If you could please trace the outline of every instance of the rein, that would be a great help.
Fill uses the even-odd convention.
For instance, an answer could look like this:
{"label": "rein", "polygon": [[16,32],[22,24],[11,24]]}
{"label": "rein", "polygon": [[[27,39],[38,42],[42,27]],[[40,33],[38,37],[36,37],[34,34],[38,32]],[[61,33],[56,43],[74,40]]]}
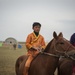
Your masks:
{"label": "rein", "polygon": [[70,59],[75,60],[75,58],[74,58],[71,56],[69,56]]}
{"label": "rein", "polygon": [[40,52],[39,53],[51,56],[59,58],[59,57],[63,57],[65,56],[61,56],[49,53],[41,51],[42,50],[36,50]]}
{"label": "rein", "polygon": [[61,57],[65,57],[63,56],[61,56],[49,53],[45,52],[41,51],[43,50],[38,50],[38,48],[36,48],[34,49],[40,52],[38,53],[45,54],[50,56],[59,57],[57,58]]}
{"label": "rein", "polygon": [[63,55],[57,55],[45,52],[39,51],[43,54],[45,54],[51,56],[60,58],[61,57],[62,58],[66,56],[72,58],[70,59],[74,59],[68,55],[67,52],[71,46],[71,45],[67,47],[66,51],[64,48],[62,49],[65,50],[64,52],[58,51],[55,46],[54,44],[54,50],[59,53],[61,54],[65,54],[65,56]]}
{"label": "rein", "polygon": [[45,52],[40,52],[43,54],[50,55],[48,56],[59,57],[57,58],[61,57],[61,56],[49,53]]}
{"label": "rein", "polygon": [[[40,50],[36,49],[41,53],[44,54],[55,57],[59,58],[62,57],[66,57],[63,55],[57,55],[50,53],[44,52]],[[68,53],[66,53],[70,47],[70,45],[67,49],[67,51],[63,48],[65,51],[63,52],[57,50],[54,44],[54,50],[59,53],[62,54],[68,55],[66,54]]]}
{"label": "rein", "polygon": [[58,51],[55,46],[54,44],[54,50],[59,53],[61,54],[65,54],[63,55],[57,55],[50,53],[45,52],[37,49],[40,53],[51,56],[59,58],[61,57],[62,58],[67,57],[73,59],[71,60],[75,60],[73,57],[68,55],[67,52],[71,46],[70,44],[66,49],[66,50],[62,47],[64,51],[65,52]]}

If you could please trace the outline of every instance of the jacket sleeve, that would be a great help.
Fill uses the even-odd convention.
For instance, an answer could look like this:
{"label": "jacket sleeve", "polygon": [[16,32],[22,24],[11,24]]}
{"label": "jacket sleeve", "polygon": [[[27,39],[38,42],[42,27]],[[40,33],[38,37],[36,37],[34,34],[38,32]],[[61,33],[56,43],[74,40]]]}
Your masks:
{"label": "jacket sleeve", "polygon": [[42,43],[42,47],[44,50],[46,46],[44,38],[42,38],[42,42],[41,45]]}
{"label": "jacket sleeve", "polygon": [[31,42],[31,36],[29,34],[26,40],[26,45],[27,49],[30,49],[32,47]]}

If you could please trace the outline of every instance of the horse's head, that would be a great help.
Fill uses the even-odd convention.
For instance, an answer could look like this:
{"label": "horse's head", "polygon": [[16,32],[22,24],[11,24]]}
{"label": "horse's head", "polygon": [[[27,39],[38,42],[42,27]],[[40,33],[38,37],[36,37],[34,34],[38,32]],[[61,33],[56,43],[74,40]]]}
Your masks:
{"label": "horse's head", "polygon": [[53,32],[53,37],[54,37],[52,41],[47,45],[47,50],[49,46],[49,50],[47,52],[52,54],[59,55],[59,56],[62,55],[67,55],[69,53],[67,52],[73,51],[75,55],[75,49],[69,41],[64,38],[62,33],[60,32],[58,36],[56,32]]}
{"label": "horse's head", "polygon": [[53,34],[54,39],[53,42],[54,45],[54,49],[57,53],[62,54],[60,53],[68,55],[68,53],[72,52],[73,51],[75,55],[75,49],[69,41],[64,38],[62,33],[60,32],[58,36],[57,35],[55,31]]}

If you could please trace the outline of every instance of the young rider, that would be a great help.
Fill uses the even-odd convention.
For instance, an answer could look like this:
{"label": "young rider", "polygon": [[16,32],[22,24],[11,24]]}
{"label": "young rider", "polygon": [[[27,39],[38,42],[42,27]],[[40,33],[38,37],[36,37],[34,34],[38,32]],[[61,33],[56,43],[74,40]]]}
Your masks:
{"label": "young rider", "polygon": [[41,28],[41,24],[37,22],[34,22],[32,26],[33,32],[28,35],[26,41],[27,52],[28,58],[25,65],[26,72],[25,70],[25,75],[28,75],[28,70],[30,66],[31,61],[35,58],[33,57],[36,57],[40,50],[44,50],[46,45],[45,44],[44,37],[43,36],[39,34]]}

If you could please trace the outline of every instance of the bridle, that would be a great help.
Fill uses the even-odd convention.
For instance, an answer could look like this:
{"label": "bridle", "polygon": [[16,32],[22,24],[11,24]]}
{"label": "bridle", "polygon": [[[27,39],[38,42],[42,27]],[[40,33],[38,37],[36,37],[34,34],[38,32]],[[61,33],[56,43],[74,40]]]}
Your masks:
{"label": "bridle", "polygon": [[67,55],[67,52],[71,46],[70,44],[65,50],[62,46],[62,50],[63,48],[64,52],[58,51],[55,47],[55,51],[61,54],[63,53],[63,54]]}
{"label": "bridle", "polygon": [[67,53],[67,52],[71,46],[71,45],[68,46],[66,50],[62,47],[64,51],[65,52],[58,51],[56,48],[56,44],[55,42],[54,49],[55,51],[61,54],[65,54],[63,55],[58,55],[50,53],[39,51],[43,54],[47,54],[46,55],[57,57],[59,58],[62,57],[66,57],[64,56],[69,57],[70,57]]}

